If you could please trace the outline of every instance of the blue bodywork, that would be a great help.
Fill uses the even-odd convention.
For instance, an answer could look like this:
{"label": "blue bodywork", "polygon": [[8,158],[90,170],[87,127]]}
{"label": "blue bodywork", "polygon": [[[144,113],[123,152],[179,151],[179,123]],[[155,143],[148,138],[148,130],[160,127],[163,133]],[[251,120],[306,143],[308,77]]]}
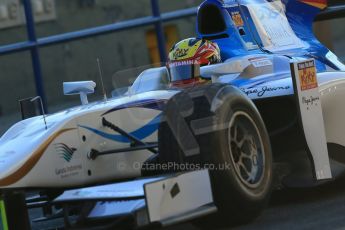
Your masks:
{"label": "blue bodywork", "polygon": [[[280,1],[266,0],[207,0],[200,5],[198,13],[197,32],[198,37],[212,40],[220,46],[223,60],[239,56],[262,54],[268,55],[272,54],[285,55],[291,57],[315,58],[318,72],[323,72],[328,69],[337,70],[344,70],[344,67],[326,57],[330,51],[316,39],[312,30],[312,25],[315,17],[322,9],[322,0],[313,0],[319,5],[310,4],[297,0],[284,0]],[[295,47],[282,45],[278,50],[270,50],[266,48],[261,36],[259,34],[260,30],[263,31],[271,29],[270,26],[277,22],[277,18],[287,20],[294,34],[300,41],[301,45]],[[250,12],[250,6],[257,8],[255,12]],[[273,31],[272,34],[277,35],[280,31]],[[210,17],[209,14],[214,16],[218,13],[218,17]],[[210,28],[212,24],[217,28]],[[239,18],[240,22],[233,20]],[[247,44],[252,44],[249,48]],[[256,16],[256,22],[253,17]],[[257,25],[260,21],[260,26]],[[312,0],[306,0],[312,2]]]}

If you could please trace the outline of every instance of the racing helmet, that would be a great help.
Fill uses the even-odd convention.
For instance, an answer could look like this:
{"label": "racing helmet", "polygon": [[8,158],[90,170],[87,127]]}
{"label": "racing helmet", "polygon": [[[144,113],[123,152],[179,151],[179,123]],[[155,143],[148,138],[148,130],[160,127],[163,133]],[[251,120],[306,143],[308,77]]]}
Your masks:
{"label": "racing helmet", "polygon": [[179,42],[173,46],[169,53],[169,56],[167,65],[169,72],[171,84],[176,85],[192,83],[201,82],[206,81],[200,77],[200,67],[202,66],[214,64],[221,62],[220,50],[217,44],[213,42],[203,39],[193,38],[189,38]]}

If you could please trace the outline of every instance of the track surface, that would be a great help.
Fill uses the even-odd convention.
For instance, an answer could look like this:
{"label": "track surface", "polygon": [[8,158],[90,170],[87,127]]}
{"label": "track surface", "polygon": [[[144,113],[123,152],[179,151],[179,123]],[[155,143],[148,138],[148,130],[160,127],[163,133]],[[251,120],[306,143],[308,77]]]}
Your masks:
{"label": "track surface", "polygon": [[[345,229],[345,178],[337,181],[317,188],[299,189],[287,189],[274,192],[269,206],[257,220],[247,225],[238,226],[233,228],[234,230],[271,229],[287,230],[306,229],[323,229]],[[163,230],[183,230],[187,229],[196,230],[198,229],[189,224],[186,224],[169,228]],[[61,223],[60,221],[49,224],[35,224],[33,230],[52,228],[54,224]],[[31,214],[38,215],[37,210]]]}

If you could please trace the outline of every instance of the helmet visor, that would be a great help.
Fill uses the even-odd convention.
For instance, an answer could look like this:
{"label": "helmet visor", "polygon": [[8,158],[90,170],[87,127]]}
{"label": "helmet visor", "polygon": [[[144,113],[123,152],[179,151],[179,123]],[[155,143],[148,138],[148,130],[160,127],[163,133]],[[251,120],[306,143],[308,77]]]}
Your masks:
{"label": "helmet visor", "polygon": [[186,80],[192,79],[200,76],[200,65],[196,64],[190,64],[186,65],[171,65],[169,69],[170,69],[170,74],[171,82],[181,81]]}

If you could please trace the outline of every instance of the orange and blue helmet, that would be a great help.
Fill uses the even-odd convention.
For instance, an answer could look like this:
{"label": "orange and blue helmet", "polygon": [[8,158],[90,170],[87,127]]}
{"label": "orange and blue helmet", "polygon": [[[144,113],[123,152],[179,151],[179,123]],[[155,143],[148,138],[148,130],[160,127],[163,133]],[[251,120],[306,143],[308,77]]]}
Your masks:
{"label": "orange and blue helmet", "polygon": [[169,70],[170,75],[170,79],[172,83],[195,81],[200,79],[200,67],[202,66],[214,64],[221,62],[220,50],[217,44],[213,42],[203,39],[192,38],[188,38],[179,42],[173,46],[169,53],[169,56],[167,66]]}

